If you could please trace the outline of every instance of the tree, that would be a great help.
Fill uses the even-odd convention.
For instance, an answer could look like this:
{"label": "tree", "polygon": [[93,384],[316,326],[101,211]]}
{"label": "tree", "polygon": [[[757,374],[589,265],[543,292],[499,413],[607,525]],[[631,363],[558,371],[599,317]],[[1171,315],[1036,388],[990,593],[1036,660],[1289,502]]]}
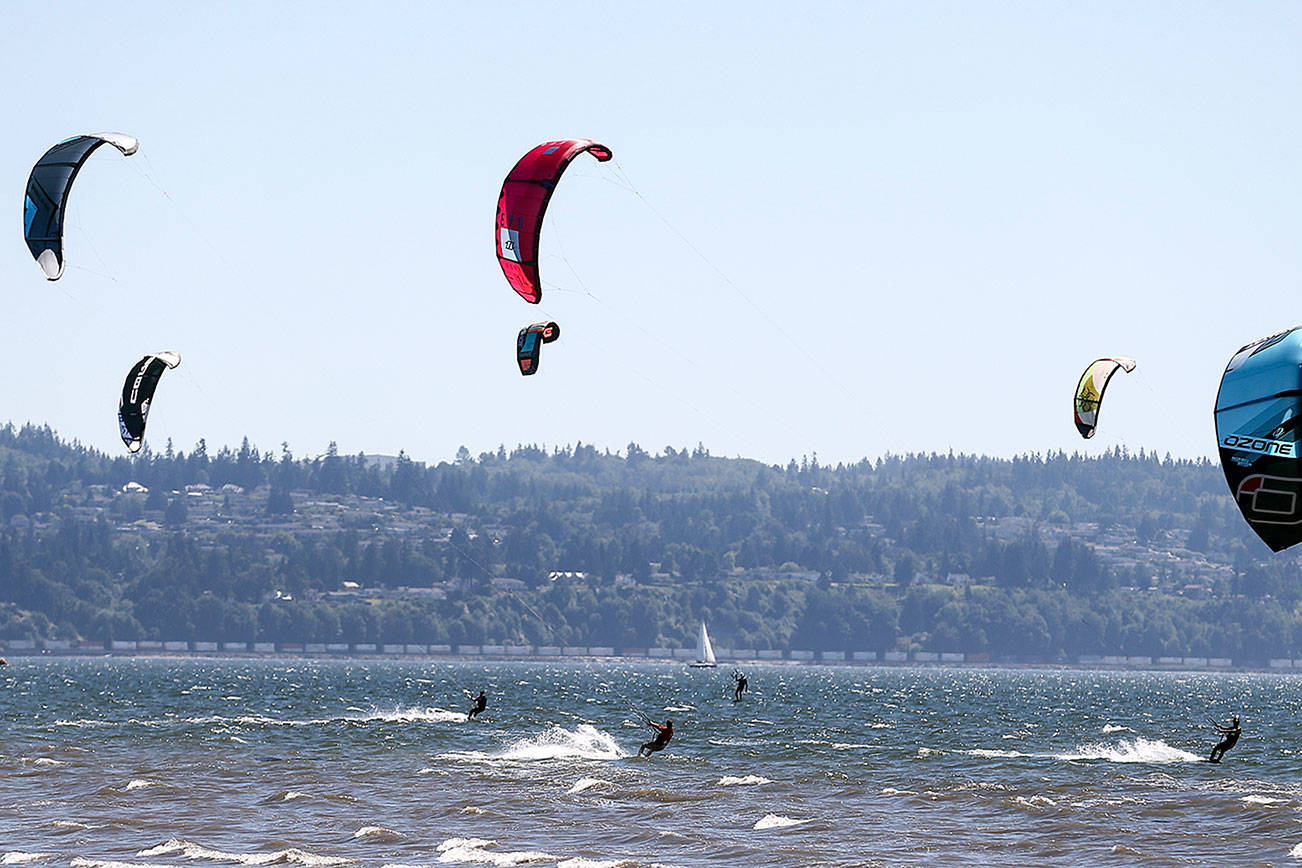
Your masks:
{"label": "tree", "polygon": [[919,559],[910,550],[897,559],[893,569],[893,577],[896,584],[903,588],[907,587],[914,581],[919,569]]}
{"label": "tree", "polygon": [[285,516],[294,514],[294,506],[292,497],[288,489],[280,486],[273,486],[268,496],[265,508],[265,514],[269,516]]}
{"label": "tree", "polygon": [[164,524],[169,527],[176,528],[183,526],[188,520],[188,509],[184,496],[177,496],[168,500],[164,515]]}

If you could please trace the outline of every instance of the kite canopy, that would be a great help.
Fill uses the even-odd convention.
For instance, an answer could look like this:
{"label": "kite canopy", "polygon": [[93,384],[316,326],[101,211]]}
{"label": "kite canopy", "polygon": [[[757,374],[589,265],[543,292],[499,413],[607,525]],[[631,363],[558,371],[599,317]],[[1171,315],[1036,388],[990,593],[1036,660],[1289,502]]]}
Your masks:
{"label": "kite canopy", "polygon": [[1222,377],[1215,408],[1215,422],[1220,458],[1228,485],[1245,519],[1256,533],[1274,551],[1280,551],[1302,541],[1302,463],[1299,459],[1298,423],[1302,412],[1302,330],[1295,328],[1246,345],[1231,358]]}
{"label": "kite canopy", "polygon": [[558,339],[560,334],[559,325],[553,321],[533,324],[522,329],[519,333],[517,341],[517,361],[522,375],[529,376],[537,372],[540,362],[541,346],[546,343],[550,343]]}
{"label": "kite canopy", "polygon": [[1132,359],[1119,357],[1117,358],[1101,358],[1091,363],[1082,375],[1075,390],[1073,405],[1075,424],[1082,437],[1087,439],[1093,436],[1097,426],[1103,395],[1112,376],[1118,369],[1123,369],[1128,373],[1134,370],[1137,363]]}
{"label": "kite canopy", "polygon": [[164,370],[177,367],[181,360],[178,353],[165,351],[146,356],[128,372],[121,395],[118,414],[121,436],[129,451],[135,453],[142,448],[146,424],[152,400],[159,381]]}
{"label": "kite canopy", "polygon": [[584,152],[589,152],[600,162],[609,161],[613,156],[611,150],[605,146],[587,139],[573,139],[546,142],[537,146],[522,157],[505,179],[499,197],[496,219],[496,254],[507,280],[515,291],[528,302],[536,304],[541,300],[542,291],[538,268],[538,249],[543,219],[556,184],[573,159]]}
{"label": "kite canopy", "polygon": [[84,163],[97,148],[106,143],[116,147],[125,157],[134,154],[138,148],[137,139],[118,133],[101,133],[73,137],[55,145],[47,151],[33,167],[27,184],[24,211],[24,234],[29,249],[49,280],[59,280],[64,270],[63,235],[65,208],[72,183]]}

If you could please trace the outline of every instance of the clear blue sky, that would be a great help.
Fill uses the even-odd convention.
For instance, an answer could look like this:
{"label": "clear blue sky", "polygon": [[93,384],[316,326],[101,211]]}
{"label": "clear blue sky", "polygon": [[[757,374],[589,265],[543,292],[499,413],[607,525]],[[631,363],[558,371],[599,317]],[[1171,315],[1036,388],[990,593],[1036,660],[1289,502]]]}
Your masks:
{"label": "clear blue sky", "polygon": [[[522,442],[693,447],[776,462],[816,453],[824,463],[910,451],[950,450],[1003,455],[1062,449],[1096,453],[1119,444],[1191,457],[1215,453],[1211,408],[1224,364],[1243,343],[1302,322],[1302,6],[1288,3],[813,3],[798,7],[756,3],[8,3],[0,49],[1,173],[11,197],[11,233],[0,249],[6,312],[4,418],[50,424],[62,435],[117,453],[116,400],[128,367],[147,351],[175,349],[184,362],[161,383],[147,436],[152,448],[237,445],[244,434],[263,450],[384,452],[432,462]],[[576,161],[554,198],[543,240],[541,310],[510,291],[492,253],[493,212],[503,176],[533,144],[561,137],[593,137],[614,149],[615,164]],[[103,148],[78,178],[66,235],[67,274],[47,283],[21,240],[22,192],[30,166],[49,145],[73,134],[109,130],[138,136],[141,152],[129,159]],[[1137,373],[1114,379],[1095,440],[1081,442],[1070,419],[1070,393],[1087,362],[1104,354],[1136,357]],[[539,376],[520,378],[513,359],[516,330],[545,317],[562,323],[562,341],[546,347]]]}

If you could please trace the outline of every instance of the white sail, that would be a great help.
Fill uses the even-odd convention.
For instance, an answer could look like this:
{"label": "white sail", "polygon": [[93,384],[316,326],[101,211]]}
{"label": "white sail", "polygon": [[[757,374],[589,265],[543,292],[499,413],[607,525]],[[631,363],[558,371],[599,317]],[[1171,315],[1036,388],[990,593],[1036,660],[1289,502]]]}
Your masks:
{"label": "white sail", "polygon": [[717,662],[705,624],[702,620],[698,637],[696,653],[696,665],[701,666],[715,666]]}

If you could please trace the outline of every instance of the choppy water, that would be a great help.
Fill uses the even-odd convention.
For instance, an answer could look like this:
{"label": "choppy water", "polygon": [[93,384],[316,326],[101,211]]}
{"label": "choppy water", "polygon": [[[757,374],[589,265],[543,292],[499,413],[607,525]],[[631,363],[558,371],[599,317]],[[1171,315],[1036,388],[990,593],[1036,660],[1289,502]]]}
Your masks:
{"label": "choppy water", "polygon": [[[752,693],[733,704],[728,670],[701,671],[670,665],[179,660],[17,660],[0,672],[0,864],[116,866],[335,865],[384,866],[471,865],[577,868],[728,865],[753,866],[1302,865],[1302,792],[1298,714],[1302,680],[1290,675],[747,667]],[[1206,720],[1238,711],[1244,718],[1244,738],[1219,766],[1200,761],[1215,740]],[[676,722],[672,745],[649,761],[632,756],[649,734],[630,706]],[[485,716],[466,723],[467,691],[483,688],[491,699]]]}

